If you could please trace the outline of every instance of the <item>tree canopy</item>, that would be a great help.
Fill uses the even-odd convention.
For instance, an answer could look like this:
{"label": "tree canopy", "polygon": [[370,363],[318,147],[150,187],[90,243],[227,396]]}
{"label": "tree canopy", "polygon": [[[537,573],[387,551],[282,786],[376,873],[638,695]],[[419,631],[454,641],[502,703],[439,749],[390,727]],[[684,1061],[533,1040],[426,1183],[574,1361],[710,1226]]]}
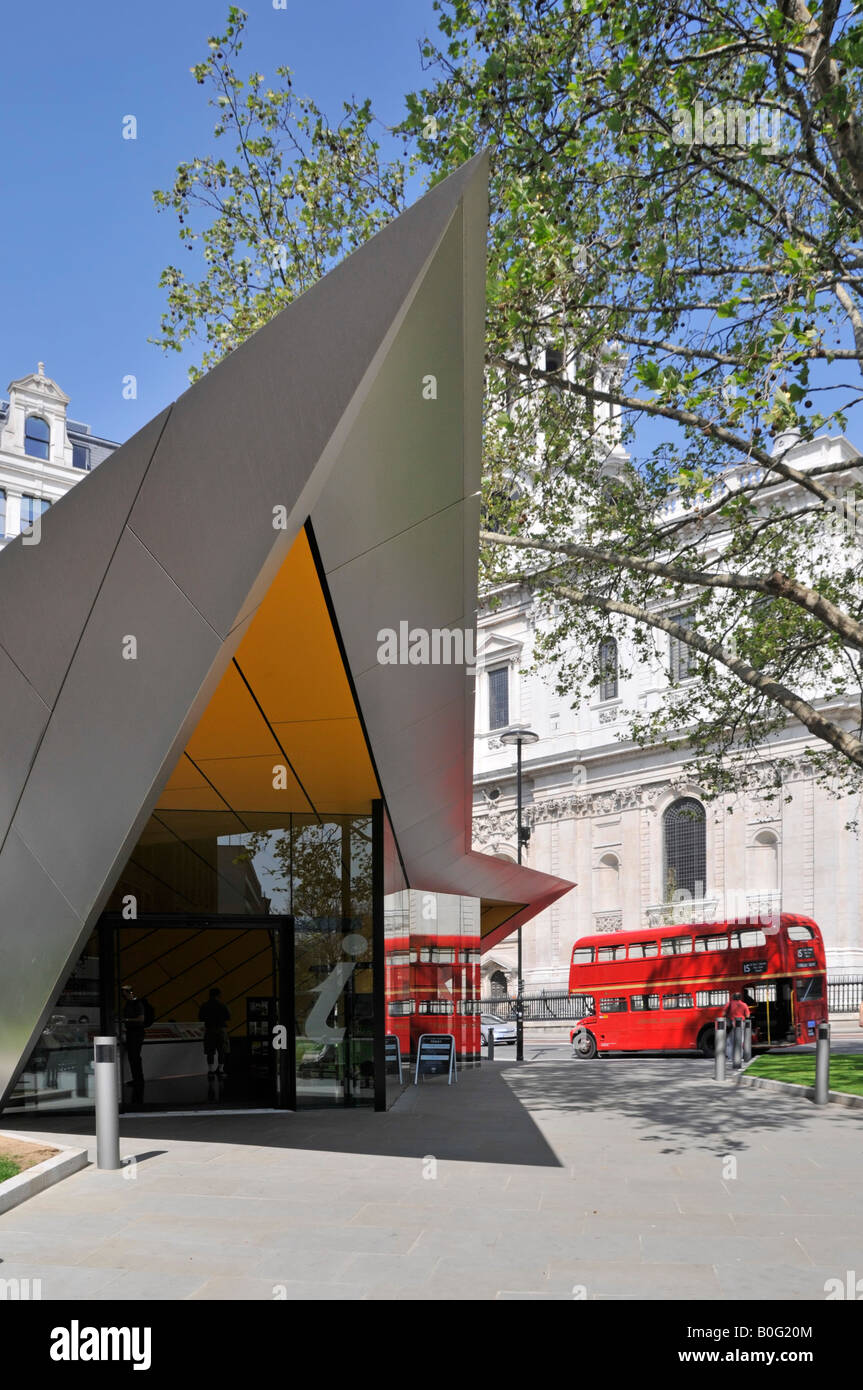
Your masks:
{"label": "tree canopy", "polygon": [[693,661],[656,708],[634,710],[627,734],[644,743],[674,740],[689,749],[704,789],[718,791],[746,776],[754,754],[791,716],[808,729],[812,770],[835,788],[859,786],[862,771],[860,529],[835,485],[847,486],[854,455],[798,468],[803,445],[853,426],[863,367],[863,133],[860,128],[862,31],[856,6],[740,3],[656,6],[639,0],[437,0],[439,31],[420,41],[425,85],[407,96],[407,117],[393,133],[376,124],[370,103],[346,102],[341,123],[331,127],[311,100],[294,98],[289,69],[277,69],[278,85],[235,74],[245,17],[236,8],[195,74],[219,110],[216,134],[233,145],[230,161],[204,157],[181,164],[173,189],[155,196],[179,216],[181,240],[202,250],[207,264],[197,282],[170,266],[162,277],[169,295],[161,342],[175,348],[199,334],[205,367],[400,210],[412,175],[434,182],[482,147],[491,158],[488,302],[484,564],[488,585],[524,582],[542,607],[540,656],[553,666],[558,687],[577,703],[602,676],[593,656],[608,633],[629,636],[633,661],[659,661],[657,639],[687,643]]}

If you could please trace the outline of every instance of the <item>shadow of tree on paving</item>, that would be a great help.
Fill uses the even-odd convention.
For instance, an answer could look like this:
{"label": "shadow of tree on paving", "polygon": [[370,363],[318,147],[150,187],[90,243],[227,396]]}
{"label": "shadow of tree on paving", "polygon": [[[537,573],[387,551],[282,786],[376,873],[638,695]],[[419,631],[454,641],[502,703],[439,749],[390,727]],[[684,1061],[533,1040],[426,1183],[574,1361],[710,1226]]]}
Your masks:
{"label": "shadow of tree on paving", "polygon": [[[671,1155],[698,1148],[722,1156],[748,1149],[765,1134],[786,1131],[790,1135],[803,1132],[809,1122],[824,1114],[804,1098],[737,1086],[733,1080],[720,1083],[713,1080],[713,1062],[700,1058],[607,1058],[515,1065],[507,1064],[502,1074],[528,1112],[585,1113],[612,1112],[631,1121],[643,1141],[664,1145],[660,1152]],[[863,1112],[830,1107],[832,1122],[854,1126],[863,1138]]]}

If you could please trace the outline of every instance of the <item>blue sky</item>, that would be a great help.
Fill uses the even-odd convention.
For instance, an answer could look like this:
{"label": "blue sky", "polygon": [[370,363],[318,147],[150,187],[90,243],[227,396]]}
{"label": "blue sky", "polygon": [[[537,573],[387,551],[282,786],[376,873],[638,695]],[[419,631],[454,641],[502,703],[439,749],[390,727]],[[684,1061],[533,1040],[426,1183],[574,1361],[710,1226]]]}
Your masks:
{"label": "blue sky", "polygon": [[[207,55],[206,37],[224,30],[229,0],[151,0],[135,6],[115,0],[89,0],[85,7],[62,0],[44,0],[37,6],[8,6],[3,15],[3,78],[0,87],[0,144],[4,169],[0,251],[0,396],[10,380],[34,370],[38,360],[71,398],[70,416],[110,439],[124,440],[188,386],[185,361],[146,342],[157,333],[165,296],[157,281],[163,266],[178,259],[177,225],[173,214],[156,214],[152,190],[169,186],[178,162],[210,147],[214,114],[188,69]],[[294,69],[294,90],[312,96],[328,114],[337,115],[344,96],[369,97],[387,123],[402,117],[404,93],[421,85],[417,38],[437,28],[431,0],[287,0],[287,10],[273,10],[272,0],[245,0],[249,19],[240,72],[257,69],[270,76],[282,62]],[[137,376],[138,399],[123,400],[122,379],[127,373]],[[121,139],[122,118],[136,115],[138,139]]]}

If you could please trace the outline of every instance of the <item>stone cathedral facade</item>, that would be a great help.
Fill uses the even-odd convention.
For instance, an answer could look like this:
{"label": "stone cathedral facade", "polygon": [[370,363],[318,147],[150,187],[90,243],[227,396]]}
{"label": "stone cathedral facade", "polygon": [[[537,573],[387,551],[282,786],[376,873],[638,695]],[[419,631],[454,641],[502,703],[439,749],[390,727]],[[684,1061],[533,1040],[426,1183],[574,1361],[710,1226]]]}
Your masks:
{"label": "stone cathedral facade", "polygon": [[[763,753],[749,791],[708,803],[684,771],[685,756],[661,746],[643,749],[626,740],[626,709],[649,709],[662,700],[671,667],[681,657],[659,633],[653,660],[632,666],[626,652],[605,652],[608,678],[577,711],[555,693],[551,676],[530,674],[536,618],[530,587],[512,584],[481,615],[477,679],[474,832],[475,847],[505,858],[516,859],[514,750],[501,744],[497,731],[510,724],[527,724],[541,737],[524,752],[524,819],[532,834],[523,861],[532,867],[576,881],[576,888],[533,920],[523,931],[525,993],[566,991],[573,942],[588,933],[645,928],[667,919],[707,921],[787,910],[812,915],[822,928],[831,975],[863,974],[863,824],[859,796],[835,797],[814,782],[802,757],[811,735],[791,722]],[[515,944],[512,938],[483,957],[484,994],[515,990]],[[797,446],[791,455],[797,467],[858,457],[850,441],[840,437]],[[832,717],[858,723],[861,709],[850,700],[829,702]],[[767,795],[775,759],[783,760],[784,778],[779,795]],[[834,480],[852,485],[857,471]]]}

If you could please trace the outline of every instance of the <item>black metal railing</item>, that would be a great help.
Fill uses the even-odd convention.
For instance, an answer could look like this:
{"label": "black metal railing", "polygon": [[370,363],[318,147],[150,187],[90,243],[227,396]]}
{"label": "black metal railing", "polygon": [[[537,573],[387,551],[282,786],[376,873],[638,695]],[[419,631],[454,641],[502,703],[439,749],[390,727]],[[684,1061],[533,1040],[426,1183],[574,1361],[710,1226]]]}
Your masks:
{"label": "black metal railing", "polygon": [[846,976],[827,980],[828,1008],[830,1013],[856,1013],[863,999],[863,976]]}
{"label": "black metal railing", "polygon": [[[580,1019],[587,1011],[585,996],[556,992],[523,996],[524,1020],[535,1022]],[[856,1013],[863,1000],[863,976],[829,977],[827,981],[828,1009],[831,1014]],[[494,997],[481,1000],[481,1012],[494,1014],[503,1021],[515,1017],[515,999],[508,997]]]}
{"label": "black metal railing", "polygon": [[[523,995],[524,1015],[525,1021],[547,1021],[580,1019],[587,1011],[585,996],[562,993],[543,993],[538,995]],[[515,1017],[515,999],[507,997],[481,1000],[482,1012],[495,1014],[501,1020],[509,1020]]]}

